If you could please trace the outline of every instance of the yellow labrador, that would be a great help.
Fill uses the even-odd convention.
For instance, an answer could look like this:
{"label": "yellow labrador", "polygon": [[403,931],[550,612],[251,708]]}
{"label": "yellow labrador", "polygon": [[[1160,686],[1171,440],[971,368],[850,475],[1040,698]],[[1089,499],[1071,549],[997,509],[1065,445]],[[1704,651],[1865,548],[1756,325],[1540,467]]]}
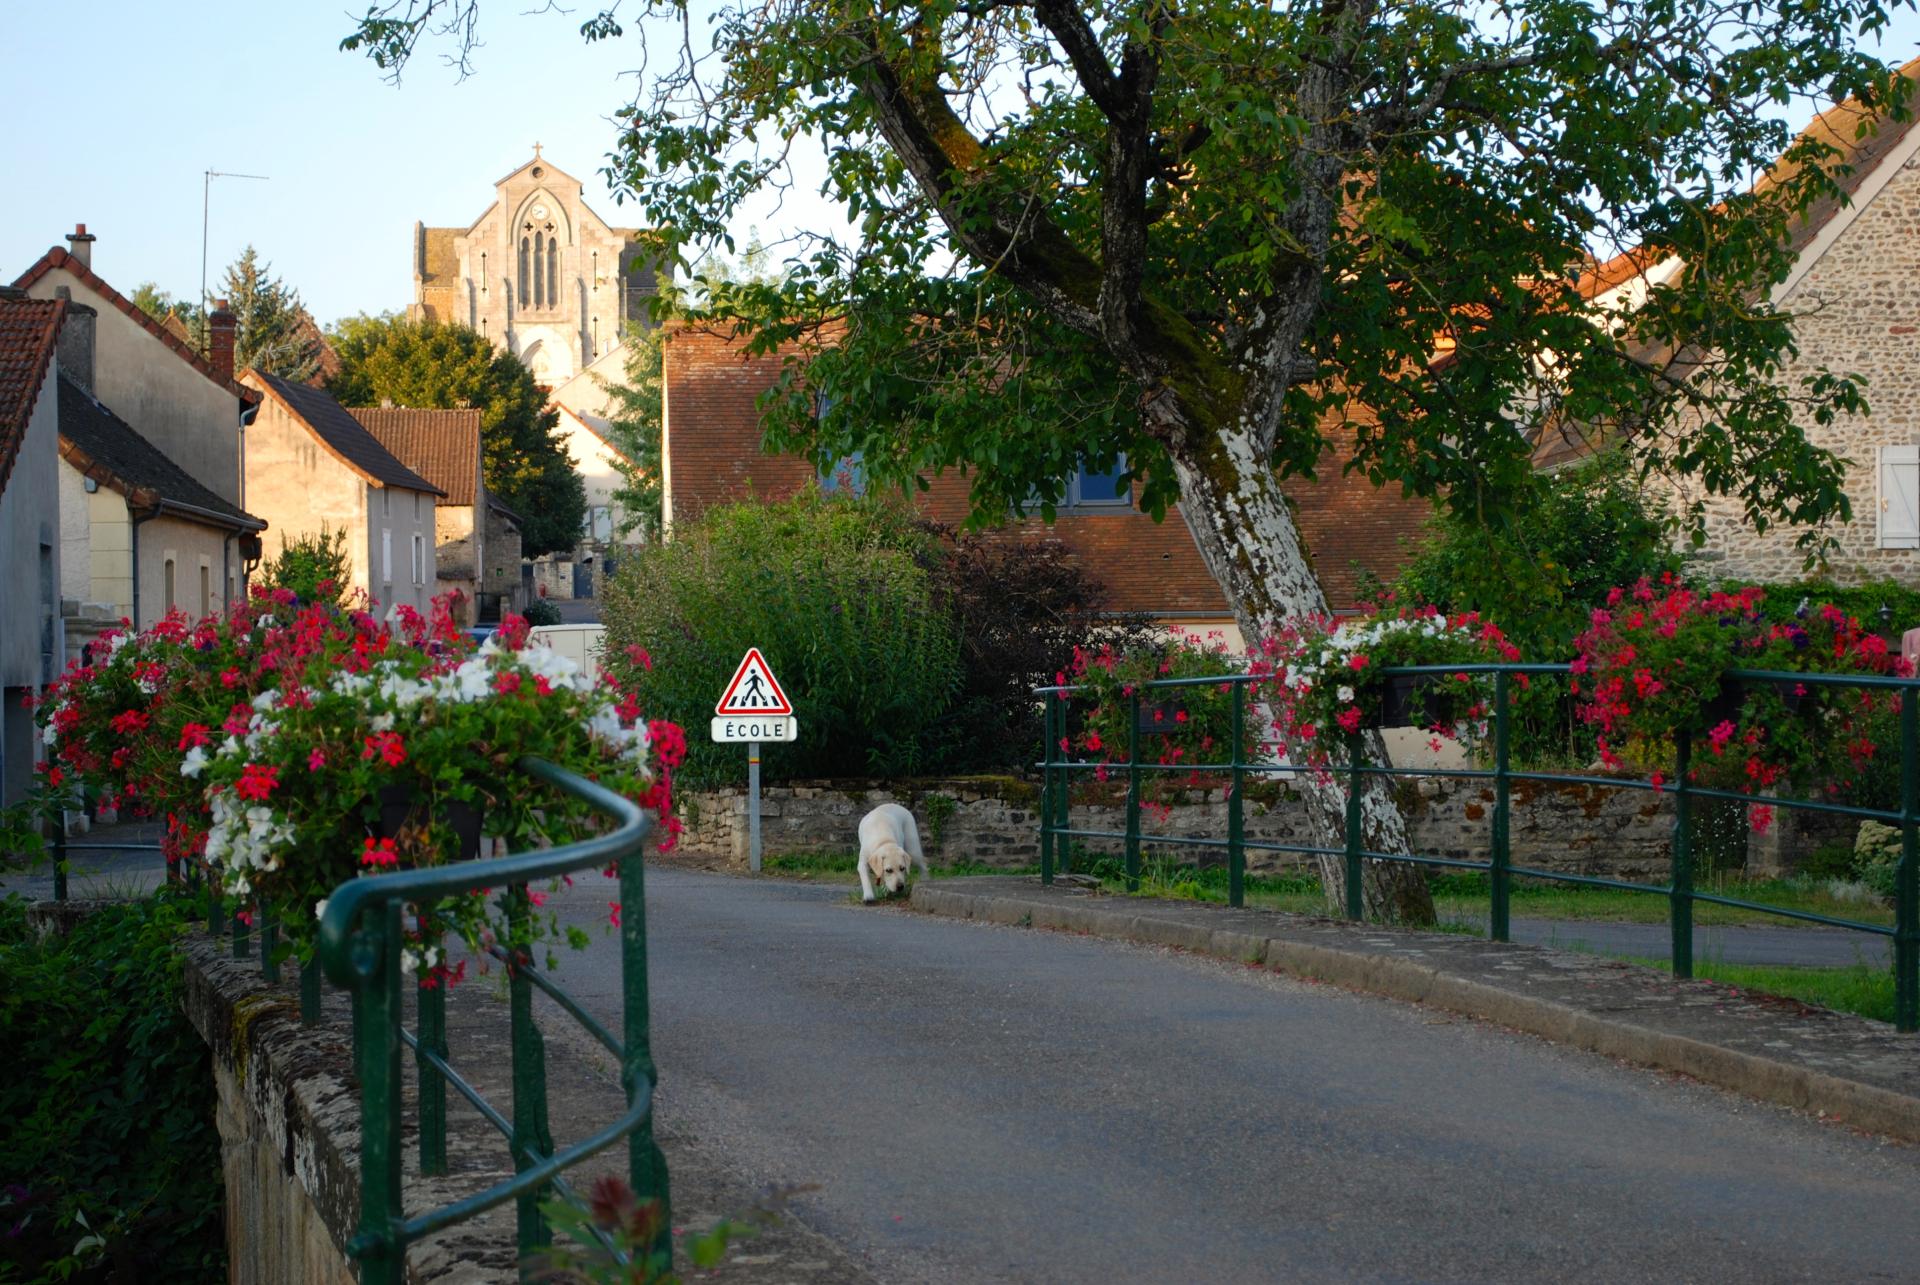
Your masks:
{"label": "yellow labrador", "polygon": [[875,884],[876,878],[889,896],[905,889],[912,863],[916,863],[922,876],[928,875],[928,866],[922,850],[916,824],[911,812],[900,804],[888,803],[875,808],[860,823],[858,832],[860,848],[859,870],[864,902],[871,903],[876,900]]}

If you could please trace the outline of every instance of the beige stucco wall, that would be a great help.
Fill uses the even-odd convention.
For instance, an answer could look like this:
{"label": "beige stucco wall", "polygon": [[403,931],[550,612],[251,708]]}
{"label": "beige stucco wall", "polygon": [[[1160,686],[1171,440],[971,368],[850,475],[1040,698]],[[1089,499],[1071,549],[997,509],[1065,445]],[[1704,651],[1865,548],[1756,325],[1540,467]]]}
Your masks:
{"label": "beige stucco wall", "polygon": [[368,484],[323,447],[306,427],[270,396],[247,431],[246,467],[249,511],[269,522],[269,535],[265,543],[265,558],[275,557],[283,541],[342,528],[358,537],[347,542],[353,585],[368,589],[367,504]]}
{"label": "beige stucco wall", "polygon": [[56,467],[61,551],[61,597],[78,603],[92,601],[90,506],[83,476],[63,459]]}
{"label": "beige stucco wall", "polygon": [[[559,416],[558,433],[583,482],[588,510],[588,526],[584,538],[593,538],[592,525],[593,510],[602,506],[609,510],[612,531],[618,531],[625,510],[613,501],[613,491],[624,481],[615,462],[621,458],[598,435],[572,414],[564,411]],[[617,542],[623,538],[616,535],[611,540]]]}
{"label": "beige stucco wall", "polygon": [[472,581],[481,558],[479,542],[475,537],[474,510],[472,506],[442,504],[435,507],[435,564],[440,578]]}
{"label": "beige stucco wall", "polygon": [[239,399],[67,270],[54,269],[33,284],[28,291],[35,298],[54,298],[62,285],[71,290],[74,301],[96,310],[93,384],[97,398],[204,486],[231,502],[240,504]]}
{"label": "beige stucco wall", "polygon": [[[1865,375],[1869,415],[1843,418],[1824,428],[1807,421],[1803,426],[1810,440],[1849,458],[1845,485],[1853,506],[1853,521],[1832,528],[1839,545],[1825,570],[1845,582],[1890,578],[1920,584],[1920,550],[1877,548],[1876,446],[1920,444],[1920,157],[1915,156],[1920,130],[1868,180],[1853,210],[1837,213],[1835,223],[1853,218],[1833,236],[1816,241],[1802,260],[1804,275],[1781,296],[1781,304],[1796,315],[1795,334],[1800,351],[1782,370],[1783,385],[1795,389],[1819,367]],[[1783,525],[1757,535],[1746,524],[1735,501],[1708,500],[1708,539],[1701,556],[1708,574],[1740,579],[1789,580],[1805,575],[1804,555],[1793,546],[1802,529]]]}
{"label": "beige stucco wall", "polygon": [[[224,578],[230,569],[237,576],[237,568],[223,567],[223,534],[221,530],[165,515],[139,525],[141,624],[142,628],[163,618],[170,607],[177,607],[193,619],[222,611],[229,592]],[[167,563],[173,563],[173,598],[167,596]],[[204,596],[201,575],[203,568],[206,573]]]}
{"label": "beige stucco wall", "polygon": [[[384,612],[405,603],[424,613],[430,610],[432,597],[438,592],[434,562],[435,534],[435,507],[433,495],[396,488],[377,488],[369,485],[365,492],[369,587]],[[417,534],[423,541],[422,567],[416,578],[412,557],[412,540]],[[390,564],[383,551],[389,531],[391,542]]]}

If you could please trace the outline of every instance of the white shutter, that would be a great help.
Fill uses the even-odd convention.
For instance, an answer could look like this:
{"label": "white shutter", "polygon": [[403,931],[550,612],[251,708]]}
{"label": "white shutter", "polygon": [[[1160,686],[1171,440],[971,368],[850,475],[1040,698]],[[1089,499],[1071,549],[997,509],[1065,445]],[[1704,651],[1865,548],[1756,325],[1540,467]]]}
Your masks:
{"label": "white shutter", "polygon": [[1920,445],[1879,447],[1878,545],[1883,548],[1920,548]]}
{"label": "white shutter", "polygon": [[382,528],[382,583],[391,583],[392,577],[391,565],[392,561],[391,540],[392,533],[390,528]]}

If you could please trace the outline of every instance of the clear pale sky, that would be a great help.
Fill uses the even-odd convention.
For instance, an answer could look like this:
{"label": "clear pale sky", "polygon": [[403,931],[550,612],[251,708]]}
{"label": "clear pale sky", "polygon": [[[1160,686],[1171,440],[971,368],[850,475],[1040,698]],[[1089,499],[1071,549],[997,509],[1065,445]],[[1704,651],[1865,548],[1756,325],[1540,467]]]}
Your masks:
{"label": "clear pale sky", "polygon": [[[6,56],[3,93],[12,127],[0,135],[0,164],[10,199],[0,203],[0,281],[9,280],[82,221],[96,237],[94,266],[124,292],[149,279],[182,298],[196,297],[200,279],[203,170],[267,174],[269,182],[216,178],[212,184],[208,280],[251,242],[301,294],[322,324],[356,312],[403,308],[411,296],[411,225],[466,225],[491,203],[493,182],[529,157],[537,140],[550,160],[583,181],[587,202],[612,224],[639,223],[637,209],[617,207],[598,172],[616,137],[610,116],[636,93],[642,50],[633,23],[623,39],[588,46],[577,25],[598,3],[580,0],[570,13],[528,13],[540,0],[492,0],[482,6],[481,48],[466,82],[438,60],[446,41],[426,48],[395,89],[363,54],[338,51],[357,0],[187,0],[179,5],[127,0],[56,4],[0,0],[0,48]],[[742,239],[755,229],[769,242],[798,227],[840,228],[838,210],[809,192],[794,192],[777,208],[771,198],[733,230]],[[1903,10],[1880,50],[1892,62],[1913,56],[1920,20]],[[1793,109],[1796,125],[1811,112],[1804,103]]]}
{"label": "clear pale sky", "polygon": [[[10,176],[0,211],[0,283],[11,279],[83,221],[95,236],[94,267],[125,293],[147,279],[188,300],[200,291],[203,170],[265,174],[269,181],[212,180],[208,287],[250,241],[297,290],[323,325],[353,312],[403,308],[410,301],[412,224],[465,226],[493,201],[492,184],[530,156],[537,140],[547,158],[582,181],[588,204],[613,225],[639,224],[635,206],[617,207],[598,172],[617,137],[611,114],[634,96],[643,53],[632,23],[623,39],[589,46],[577,26],[599,4],[581,0],[572,13],[529,14],[539,0],[493,0],[484,6],[474,74],[462,83],[438,58],[449,43],[426,46],[395,89],[362,53],[340,52],[357,0],[186,0],[178,5],[128,0],[57,4],[0,0],[1,86],[10,126],[0,137],[0,171]],[[841,227],[833,208],[806,193],[758,210],[735,231],[773,238],[801,223]]]}

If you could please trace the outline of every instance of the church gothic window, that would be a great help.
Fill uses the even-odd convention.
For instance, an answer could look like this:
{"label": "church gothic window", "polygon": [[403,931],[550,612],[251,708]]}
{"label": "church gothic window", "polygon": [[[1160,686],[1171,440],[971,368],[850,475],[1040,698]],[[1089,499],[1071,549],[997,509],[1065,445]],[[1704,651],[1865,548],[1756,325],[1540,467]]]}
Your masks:
{"label": "church gothic window", "polygon": [[550,234],[547,239],[547,278],[548,284],[547,303],[550,308],[559,305],[557,250],[557,240]]}
{"label": "church gothic window", "polygon": [[524,305],[530,299],[529,284],[529,240],[525,236],[520,240],[518,271],[518,289],[519,297]]}
{"label": "church gothic window", "polygon": [[537,235],[534,240],[533,253],[533,291],[532,298],[535,306],[544,306],[547,296],[545,285],[545,270],[546,256],[541,253],[540,239]]}

